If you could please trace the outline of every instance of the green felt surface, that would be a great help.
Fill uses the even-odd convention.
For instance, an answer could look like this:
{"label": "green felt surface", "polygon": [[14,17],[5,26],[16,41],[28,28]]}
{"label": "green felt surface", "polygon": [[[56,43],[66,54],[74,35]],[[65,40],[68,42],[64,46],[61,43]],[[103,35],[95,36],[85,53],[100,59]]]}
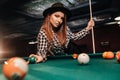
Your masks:
{"label": "green felt surface", "polygon": [[[67,56],[66,58],[64,57],[63,59],[59,57],[59,59],[51,59],[44,63],[34,64],[29,64],[29,70],[24,80],[93,80],[91,79],[96,80],[120,80],[120,65],[116,60],[115,58],[110,60],[109,58],[109,60],[105,59],[102,58],[100,54],[93,54],[91,55],[90,53],[89,57],[90,55],[90,62],[86,65],[82,65],[77,62],[77,60],[72,59],[71,56]],[[1,68],[2,70],[2,63],[0,66],[0,80],[6,80],[6,79],[2,73]]]}

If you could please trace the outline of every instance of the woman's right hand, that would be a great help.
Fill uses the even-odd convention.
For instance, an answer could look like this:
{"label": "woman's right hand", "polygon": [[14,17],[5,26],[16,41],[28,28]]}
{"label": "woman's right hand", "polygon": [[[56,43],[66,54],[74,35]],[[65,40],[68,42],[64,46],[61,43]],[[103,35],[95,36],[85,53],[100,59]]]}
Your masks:
{"label": "woman's right hand", "polygon": [[86,28],[88,31],[92,29],[94,27],[95,23],[93,19],[89,19],[91,20],[89,21],[87,27]]}
{"label": "woman's right hand", "polygon": [[34,56],[36,59],[36,63],[42,62],[43,61],[43,57],[39,55],[34,54],[30,54],[30,56],[28,57],[30,57]]}

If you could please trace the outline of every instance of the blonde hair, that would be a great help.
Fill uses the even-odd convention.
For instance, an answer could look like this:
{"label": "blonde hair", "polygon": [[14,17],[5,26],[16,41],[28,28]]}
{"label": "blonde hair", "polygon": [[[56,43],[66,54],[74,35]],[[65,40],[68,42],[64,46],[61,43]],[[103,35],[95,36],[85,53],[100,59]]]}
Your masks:
{"label": "blonde hair", "polygon": [[[50,42],[51,44],[53,41],[53,36],[52,31],[52,27],[50,23],[50,15],[47,15],[45,18],[45,19],[42,25],[41,29],[44,29],[48,39]],[[66,27],[67,29],[66,20],[66,15],[63,20],[62,26],[61,27],[59,31],[55,33],[59,34],[58,35],[59,40],[60,42],[60,46],[65,45],[66,41]]]}

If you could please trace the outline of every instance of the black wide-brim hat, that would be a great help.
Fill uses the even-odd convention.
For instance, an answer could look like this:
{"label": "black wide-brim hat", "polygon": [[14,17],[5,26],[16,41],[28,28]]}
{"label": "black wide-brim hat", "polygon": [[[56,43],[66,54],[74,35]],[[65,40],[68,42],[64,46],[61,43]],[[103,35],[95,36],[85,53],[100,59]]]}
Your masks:
{"label": "black wide-brim hat", "polygon": [[71,15],[71,13],[69,9],[65,7],[62,3],[54,3],[52,6],[44,10],[43,15],[45,17],[49,14],[51,14],[57,11],[61,11],[62,12],[66,15],[68,21],[70,19]]}

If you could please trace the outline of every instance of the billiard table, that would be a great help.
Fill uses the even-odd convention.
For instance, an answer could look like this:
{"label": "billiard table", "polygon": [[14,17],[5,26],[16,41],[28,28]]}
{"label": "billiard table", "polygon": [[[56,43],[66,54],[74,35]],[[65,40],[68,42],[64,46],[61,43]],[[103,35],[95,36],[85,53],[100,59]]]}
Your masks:
{"label": "billiard table", "polygon": [[[24,79],[25,80],[120,80],[120,63],[117,62],[116,58],[112,59],[104,59],[102,58],[102,54],[100,53],[93,54],[91,53],[87,55],[91,56],[90,57],[90,62],[88,64],[82,65],[84,64],[79,64],[77,60],[72,58],[72,56],[71,55],[59,56],[52,57],[48,57],[48,59],[47,61],[43,63],[33,64],[29,64],[28,67],[29,65],[29,70],[27,74]],[[3,74],[2,71],[2,65],[4,64],[0,64],[0,80],[6,80],[6,79]]]}

